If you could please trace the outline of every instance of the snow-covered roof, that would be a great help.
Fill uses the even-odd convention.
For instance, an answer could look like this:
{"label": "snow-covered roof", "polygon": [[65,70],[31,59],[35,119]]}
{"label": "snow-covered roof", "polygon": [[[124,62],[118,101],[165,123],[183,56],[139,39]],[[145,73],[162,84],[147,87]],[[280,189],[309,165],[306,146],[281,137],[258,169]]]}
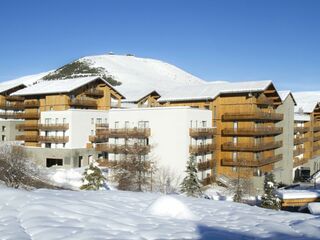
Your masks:
{"label": "snow-covered roof", "polygon": [[320,198],[320,190],[315,189],[313,190],[279,190],[277,191],[277,195],[282,199],[294,199],[311,198]]}
{"label": "snow-covered roof", "polygon": [[24,86],[25,88],[25,85],[21,83],[13,83],[9,84],[3,83],[5,84],[0,84],[0,93],[2,93],[14,88],[21,86]]}
{"label": "snow-covered roof", "polygon": [[194,85],[179,87],[172,90],[167,93],[163,94],[159,100],[160,102],[171,101],[194,100],[208,100],[216,98],[219,94],[235,93],[250,92],[260,92],[266,90],[272,83],[272,81],[268,80],[266,81],[259,81],[237,82],[215,82],[203,84]]}
{"label": "snow-covered roof", "polygon": [[297,105],[295,108],[295,112],[297,112],[312,113],[317,105],[320,101],[320,91],[312,91],[308,92],[294,92],[293,95],[297,103]]}
{"label": "snow-covered roof", "polygon": [[41,95],[45,94],[64,93],[68,93],[76,89],[94,81],[99,79],[104,82],[111,88],[118,92],[121,95],[117,90],[106,81],[102,78],[98,76],[91,76],[92,77],[69,78],[71,79],[56,80],[42,81],[38,83],[28,87],[20,90],[12,94],[13,95],[25,96],[28,95]]}
{"label": "snow-covered roof", "polygon": [[294,113],[294,121],[305,122],[311,121],[309,120],[311,119],[309,114],[299,113]]}
{"label": "snow-covered roof", "polygon": [[296,106],[297,104],[294,97],[291,92],[290,90],[285,90],[283,91],[278,91],[278,93],[280,97],[282,102],[284,102],[287,98],[287,97],[291,96]]}

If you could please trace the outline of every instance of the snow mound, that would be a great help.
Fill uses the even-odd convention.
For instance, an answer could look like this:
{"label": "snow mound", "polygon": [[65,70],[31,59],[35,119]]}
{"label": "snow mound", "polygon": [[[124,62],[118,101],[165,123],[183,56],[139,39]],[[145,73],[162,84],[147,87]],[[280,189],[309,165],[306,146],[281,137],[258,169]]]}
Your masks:
{"label": "snow mound", "polygon": [[308,206],[308,208],[311,214],[318,215],[320,215],[320,203],[316,202],[312,202],[314,203],[309,203]]}
{"label": "snow mound", "polygon": [[79,189],[82,184],[82,175],[84,171],[84,168],[73,168],[69,169],[57,168],[49,168],[51,169],[46,170],[45,174],[47,175],[47,178],[55,184],[62,187],[70,188],[75,189]]}
{"label": "snow mound", "polygon": [[173,218],[177,219],[194,220],[196,219],[196,217],[183,202],[180,201],[175,198],[168,196],[160,196],[156,201],[151,204],[147,210],[151,215]]}

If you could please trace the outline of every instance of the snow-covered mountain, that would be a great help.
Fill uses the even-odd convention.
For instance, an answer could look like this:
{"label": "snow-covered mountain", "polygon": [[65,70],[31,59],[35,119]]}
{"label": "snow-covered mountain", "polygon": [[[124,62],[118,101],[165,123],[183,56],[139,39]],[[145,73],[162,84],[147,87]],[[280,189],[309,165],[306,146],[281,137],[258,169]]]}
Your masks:
{"label": "snow-covered mountain", "polygon": [[29,85],[43,78],[50,79],[50,77],[61,76],[62,73],[75,78],[78,75],[96,74],[97,72],[101,75],[112,78],[114,80],[121,83],[121,85],[116,87],[119,91],[129,99],[135,99],[144,95],[156,89],[160,94],[176,87],[188,85],[201,84],[206,82],[175,66],[165,62],[153,59],[122,55],[114,55],[108,54],[106,55],[101,55],[84,57],[79,59],[56,70],[24,77],[10,81],[11,82],[20,82]]}

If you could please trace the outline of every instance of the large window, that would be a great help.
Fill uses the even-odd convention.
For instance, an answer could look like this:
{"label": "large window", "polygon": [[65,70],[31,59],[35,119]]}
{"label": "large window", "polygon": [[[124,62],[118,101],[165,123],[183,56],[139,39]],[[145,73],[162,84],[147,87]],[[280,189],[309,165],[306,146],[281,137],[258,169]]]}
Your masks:
{"label": "large window", "polygon": [[63,166],[63,159],[57,159],[51,158],[47,158],[46,161],[46,167],[59,166]]}

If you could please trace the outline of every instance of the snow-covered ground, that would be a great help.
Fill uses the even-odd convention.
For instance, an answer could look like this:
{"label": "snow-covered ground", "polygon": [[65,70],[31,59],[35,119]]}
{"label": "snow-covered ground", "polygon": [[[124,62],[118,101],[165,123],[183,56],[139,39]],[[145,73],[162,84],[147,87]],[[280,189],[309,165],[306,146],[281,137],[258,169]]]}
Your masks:
{"label": "snow-covered ground", "polygon": [[307,214],[268,210],[256,207],[230,202],[191,198],[176,195],[167,197],[159,194],[147,193],[139,193],[116,191],[73,191],[41,190],[29,191],[0,188],[0,239],[31,239],[35,240],[68,239],[199,239],[320,239],[320,217]]}

